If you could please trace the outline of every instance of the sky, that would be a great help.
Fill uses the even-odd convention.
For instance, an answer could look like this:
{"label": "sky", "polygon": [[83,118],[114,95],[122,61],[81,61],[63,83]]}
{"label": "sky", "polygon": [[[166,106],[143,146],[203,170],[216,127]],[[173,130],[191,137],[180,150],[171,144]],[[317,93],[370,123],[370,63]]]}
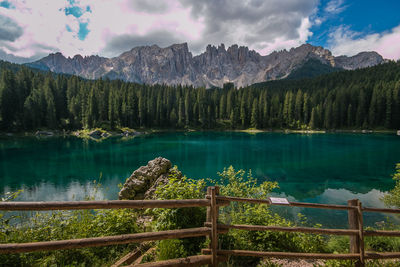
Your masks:
{"label": "sky", "polygon": [[362,51],[376,51],[386,58],[396,60],[400,59],[400,0],[206,0],[0,0],[0,59],[18,63],[30,62],[41,58],[51,53],[60,52],[67,56],[79,54],[84,56],[95,55],[114,57],[137,46],[156,44],[161,47],[187,42],[193,56],[202,53],[208,44],[217,45],[224,43],[226,47],[235,44],[247,46],[265,56],[272,52],[299,46],[306,43],[330,49],[335,56],[342,55],[352,56]]}

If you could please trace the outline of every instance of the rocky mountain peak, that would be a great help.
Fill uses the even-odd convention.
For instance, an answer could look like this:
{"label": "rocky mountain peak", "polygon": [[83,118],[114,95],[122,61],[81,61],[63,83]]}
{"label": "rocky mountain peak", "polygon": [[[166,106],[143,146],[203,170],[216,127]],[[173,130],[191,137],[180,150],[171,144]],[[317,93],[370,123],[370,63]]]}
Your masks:
{"label": "rocky mountain peak", "polygon": [[174,44],[166,48],[170,48],[177,51],[180,50],[182,50],[189,53],[188,45],[185,41],[185,43],[178,44]]}
{"label": "rocky mountain peak", "polygon": [[72,59],[73,60],[79,60],[79,61],[83,60],[83,57],[79,54],[75,55]]}
{"label": "rocky mountain peak", "polygon": [[181,84],[210,87],[215,86],[222,87],[225,82],[232,82],[239,87],[259,82],[285,78],[292,72],[310,59],[317,60],[324,64],[334,67],[345,69],[357,69],[376,65],[386,61],[377,52],[363,52],[351,57],[344,56],[334,57],[330,51],[320,46],[315,46],[307,44],[288,50],[275,51],[269,55],[263,56],[245,46],[232,45],[226,49],[224,44],[207,46],[204,52],[196,56],[192,56],[187,43],[181,43],[162,48],[156,45],[135,47],[117,57],[111,58],[105,58],[97,56],[86,56],[76,55],[72,58],[66,58],[60,53],[54,53],[38,61],[28,64],[30,66],[55,72],[79,75],[86,78],[95,79],[102,77],[107,77],[111,79],[121,79],[126,81],[150,84],[163,83],[171,85]]}
{"label": "rocky mountain peak", "polygon": [[381,63],[387,61],[383,59],[383,57],[376,52],[374,51],[370,51],[372,52],[364,52],[358,53],[358,54],[351,57],[343,56],[336,57],[335,60],[337,64],[337,66],[342,68],[345,69],[350,70],[369,67],[374,66]]}

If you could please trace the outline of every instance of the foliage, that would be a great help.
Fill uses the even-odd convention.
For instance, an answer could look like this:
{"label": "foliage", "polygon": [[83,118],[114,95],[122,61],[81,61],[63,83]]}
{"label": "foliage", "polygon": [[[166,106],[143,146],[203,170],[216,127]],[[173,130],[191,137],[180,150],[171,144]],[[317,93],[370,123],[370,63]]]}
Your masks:
{"label": "foliage", "polygon": [[[230,83],[221,88],[195,88],[188,86],[147,85],[124,82],[117,80],[87,80],[71,75],[67,76],[35,71],[23,66],[17,68],[9,64],[1,64],[0,77],[0,128],[4,131],[29,131],[43,128],[76,130],[81,128],[88,129],[99,127],[109,130],[127,127],[133,129],[145,127],[150,128],[245,129],[251,127],[260,129],[279,128],[307,129],[368,128],[400,129],[400,62],[390,62],[372,67],[353,71],[342,71],[320,76],[310,79],[275,81],[257,84],[237,89]],[[318,67],[311,66],[317,73],[322,70]]]}
{"label": "foliage", "polygon": [[258,267],[283,267],[283,265],[281,264],[275,263],[269,260],[262,260],[262,262],[261,260],[257,266]]}
{"label": "foliage", "polygon": [[[368,235],[365,239],[365,244],[366,250],[381,252],[395,252],[400,251],[400,238],[396,237],[387,237],[381,236],[369,237]],[[395,223],[388,219],[387,220],[376,223],[374,228],[369,227],[365,230],[380,230],[395,231],[399,231],[398,223]]]}
{"label": "foliage", "polygon": [[[90,210],[59,212],[36,212],[28,220],[11,213],[0,213],[0,243],[9,243],[32,242],[115,235],[139,232],[137,224],[138,216],[143,214],[126,208],[115,210]],[[219,244],[222,249],[236,249],[266,251],[278,251],[328,253],[348,253],[349,247],[349,238],[340,236],[325,237],[327,236],[295,233],[231,230],[227,234],[219,235]],[[110,247],[79,249],[49,252],[15,254],[11,255],[0,255],[0,263],[7,266],[99,266],[109,264],[133,249],[136,245],[123,245]],[[225,224],[270,225],[293,227],[298,226],[306,226],[321,227],[321,225],[311,225],[301,213],[296,223],[287,220],[270,210],[267,205],[238,202],[233,202],[228,206],[220,208],[219,222]],[[231,166],[222,171],[216,181],[208,180],[208,182],[219,186],[221,195],[240,197],[266,199],[274,189],[278,188],[278,184],[270,181],[259,183],[252,175],[251,171],[236,170]],[[203,226],[206,215],[206,208],[159,209],[146,210],[144,215],[153,215],[152,228],[148,231],[157,231],[199,227]],[[158,187],[155,193],[155,199],[200,199],[205,197],[207,182],[203,179],[195,180],[185,177],[181,178],[175,166],[168,182],[164,185]],[[186,238],[177,240],[164,240],[157,243],[157,247],[153,254],[146,256],[152,260],[162,260],[183,257],[198,254],[206,244],[204,238]],[[400,242],[397,238],[379,237],[365,237],[365,249],[369,251],[400,251]],[[232,266],[255,266],[259,259],[243,257],[231,257],[229,261]],[[372,229],[385,230],[397,230],[399,226],[389,221],[379,223]],[[325,266],[353,266],[353,261],[340,261],[328,260]],[[396,266],[396,263],[388,261],[368,261],[366,266]],[[18,192],[8,194],[1,201],[12,201],[18,196]],[[265,261],[258,266],[280,266],[272,262]],[[394,178],[399,181],[399,164]],[[101,186],[97,183],[95,188]],[[399,202],[389,202],[394,204]]]}
{"label": "foliage", "polygon": [[296,69],[291,72],[287,79],[295,79],[310,78],[318,76],[323,74],[340,71],[343,69],[339,68],[331,67],[330,65],[324,64],[320,61],[316,59],[310,59]]}
{"label": "foliage", "polygon": [[[375,236],[371,237],[367,236],[365,238],[365,251],[390,252],[395,252],[400,250],[400,239],[395,237]],[[383,199],[386,205],[391,206],[400,207],[400,164],[396,164],[396,172],[393,176],[393,178],[396,182],[395,186]],[[339,236],[332,236],[328,241],[327,246],[327,250],[334,253],[349,253],[349,237]],[[368,227],[364,230],[387,230],[398,231],[399,228],[398,224],[393,223],[389,218],[387,220],[376,223],[375,227]],[[384,261],[377,261],[367,261],[365,265],[373,267],[378,266],[398,266],[398,262]],[[334,267],[338,266],[353,266],[351,261],[339,261],[329,260],[325,265]]]}
{"label": "foliage", "polygon": [[[155,209],[148,213],[155,215],[154,229],[158,231],[189,228],[202,227],[204,224],[206,216],[206,209],[202,207],[195,207],[191,208],[163,209]],[[158,187],[155,193],[155,197],[158,199],[198,199],[204,198],[206,184],[204,180],[194,180],[183,177],[178,180],[177,173],[173,171],[167,184]],[[166,259],[180,257],[197,254],[201,249],[205,240],[204,238],[187,238],[176,241],[161,241],[158,246],[158,254],[161,259]],[[177,169],[175,165],[175,170]]]}
{"label": "foliage", "polygon": [[[227,234],[220,236],[220,241],[223,248],[228,249],[235,249],[265,251],[280,251],[303,252],[318,252],[325,251],[325,239],[319,235],[310,235],[298,233],[268,232],[270,231],[253,231],[231,230]],[[267,199],[272,190],[278,187],[277,183],[268,181],[258,184],[256,179],[252,175],[251,171],[247,173],[241,169],[237,171],[231,166],[219,174],[220,178],[220,191],[222,195],[263,199]],[[227,207],[221,208],[220,219],[222,223],[229,224],[266,225],[289,226],[296,226],[295,224],[281,217],[277,214],[272,212],[267,205],[254,204],[238,202],[234,202]],[[255,261],[256,259],[239,258],[235,260],[240,265],[244,265]],[[299,215],[303,225],[307,223],[305,216]],[[317,224],[316,227],[321,227]]]}
{"label": "foliage", "polygon": [[396,172],[393,176],[393,181],[394,179],[396,183],[395,186],[383,199],[386,205],[390,206],[394,206],[400,208],[400,164],[399,162],[396,166]]}
{"label": "foliage", "polygon": [[[17,216],[12,213],[2,213],[0,221],[0,243],[11,243],[36,242],[54,240],[59,240],[116,235],[140,232],[137,223],[137,216],[132,210],[126,209],[114,210],[85,210],[58,212],[40,212],[32,213],[28,219]],[[79,249],[32,253],[25,253],[6,255],[0,255],[0,261],[2,266],[100,266],[109,263],[130,250],[137,245],[118,245],[120,246]]]}
{"label": "foliage", "polygon": [[187,251],[183,240],[176,239],[173,239],[169,240],[163,240],[158,243],[157,250],[157,260],[165,260],[177,258],[181,258],[189,256]]}
{"label": "foliage", "polygon": [[[103,134],[108,132],[101,128],[95,128],[93,129],[84,129],[78,130],[74,132],[74,135],[80,138],[86,139],[90,139],[96,141],[100,141],[106,138],[102,136],[102,133]],[[101,132],[101,134],[100,136],[96,137],[95,138],[90,136],[90,135],[92,131],[97,131]]]}

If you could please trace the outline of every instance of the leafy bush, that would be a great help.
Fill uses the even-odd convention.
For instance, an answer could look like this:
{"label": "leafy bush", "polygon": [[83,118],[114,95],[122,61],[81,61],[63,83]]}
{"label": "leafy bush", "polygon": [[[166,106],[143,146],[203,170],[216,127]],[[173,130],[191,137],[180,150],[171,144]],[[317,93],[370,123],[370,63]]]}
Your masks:
{"label": "leafy bush", "polygon": [[[125,209],[115,210],[91,210],[59,212],[38,212],[27,219],[23,219],[12,213],[0,213],[0,243],[9,243],[32,242],[115,235],[140,232],[136,219],[144,212]],[[349,249],[349,238],[338,236],[327,237],[320,235],[263,231],[252,231],[232,230],[225,234],[219,235],[219,244],[222,249],[236,249],[266,251],[313,252],[320,253],[347,253]],[[179,179],[175,168],[167,184],[157,187],[154,198],[159,199],[201,199],[205,197],[207,183],[220,185],[220,195],[265,199],[278,187],[278,183],[267,181],[259,184],[250,171],[236,170],[231,166],[222,171],[216,181],[195,180],[184,177]],[[137,245],[121,245],[117,246],[34,253],[25,253],[9,255],[0,255],[0,265],[11,266],[100,266],[109,264],[133,249]],[[228,206],[220,208],[219,221],[225,224],[272,225],[289,227],[296,226],[310,226],[310,222],[301,214],[297,223],[285,219],[270,210],[268,205],[233,202]],[[163,209],[149,209],[143,213],[153,217],[150,231],[158,231],[202,227],[206,218],[206,208],[201,207],[193,208]],[[158,242],[155,252],[149,258],[156,260],[163,260],[184,257],[197,254],[205,247],[205,238],[185,238],[178,240],[165,240]],[[400,242],[397,238],[379,237],[366,237],[366,250],[379,251],[400,251]],[[396,187],[384,201],[393,205],[400,205],[400,165],[397,165],[397,172],[394,176]],[[255,266],[258,262],[258,258],[230,257],[230,263],[234,266]],[[385,221],[375,227],[381,230],[397,230],[399,226]],[[327,261],[325,266],[353,266],[353,261]],[[368,261],[367,266],[397,266],[390,262]],[[18,193],[10,193],[1,201],[10,201],[17,197]],[[272,262],[264,261],[261,266],[278,266]],[[315,228],[322,225],[311,225]]]}
{"label": "leafy bush", "polygon": [[181,258],[189,256],[187,251],[183,240],[176,239],[173,239],[169,240],[163,240],[158,243],[157,250],[157,260],[164,260],[177,258]]}
{"label": "leafy bush", "polygon": [[[148,213],[154,216],[154,229],[158,231],[200,227],[204,226],[204,224],[206,217],[206,208],[202,207],[193,207],[194,208],[159,209],[149,210]],[[205,197],[205,192],[206,184],[204,180],[193,180],[186,177],[179,179],[178,180],[176,172],[172,172],[169,181],[166,185],[158,187],[155,193],[155,197],[158,199],[201,199]],[[204,236],[195,238],[187,238],[177,241],[160,241],[158,247],[158,254],[161,259],[167,259],[179,257],[184,257],[188,255],[194,255],[200,252],[205,240]],[[168,244],[176,248],[174,254]]]}
{"label": "leafy bush", "polygon": [[[140,232],[137,223],[137,215],[131,210],[125,209],[115,210],[83,210],[56,212],[34,212],[31,217],[26,218],[22,218],[14,213],[6,212],[0,213],[0,243],[18,243],[47,241],[106,236]],[[101,266],[111,262],[134,248],[136,244],[107,247],[91,248],[41,252],[12,254],[8,255],[0,255],[0,266]],[[2,200],[11,200],[7,197]]]}
{"label": "leafy bush", "polygon": [[[298,233],[287,233],[281,232],[230,230],[226,235],[220,235],[220,240],[221,246],[225,249],[258,250],[256,251],[280,251],[303,252],[325,252],[325,248],[326,240],[320,235],[313,235]],[[277,214],[272,212],[267,205],[238,202],[232,202],[230,205],[221,209],[220,217],[221,223],[230,224],[265,225],[288,226],[296,226],[295,224],[281,217]],[[277,183],[268,181],[259,184],[255,178],[253,178],[251,171],[247,173],[241,169],[237,171],[231,166],[219,174],[221,180],[217,183],[220,185],[220,193],[224,195],[249,198],[266,199],[274,188],[278,188]],[[257,259],[245,258],[236,258],[235,262],[240,265],[250,264],[259,260]],[[301,220],[303,224],[307,223],[306,217],[301,216]]]}
{"label": "leafy bush", "polygon": [[400,164],[399,162],[396,166],[396,171],[394,175],[393,176],[393,181],[394,179],[396,183],[395,186],[383,199],[386,205],[390,206],[394,206],[400,208]]}

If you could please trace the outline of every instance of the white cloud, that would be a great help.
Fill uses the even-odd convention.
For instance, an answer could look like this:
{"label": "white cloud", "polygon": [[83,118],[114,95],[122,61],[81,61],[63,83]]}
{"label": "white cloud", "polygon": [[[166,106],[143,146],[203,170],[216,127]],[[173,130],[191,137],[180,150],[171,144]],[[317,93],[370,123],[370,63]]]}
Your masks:
{"label": "white cloud", "polygon": [[382,55],[385,58],[396,60],[400,58],[400,25],[388,31],[381,33],[374,33],[365,35],[351,30],[349,26],[343,26],[339,27],[333,32],[330,35],[329,47],[334,55],[346,55],[351,56],[363,51],[375,51]]}
{"label": "white cloud", "polygon": [[333,14],[338,14],[344,11],[348,6],[343,4],[346,1],[342,0],[331,0],[331,1],[327,3],[326,7],[324,9],[325,12]]}
{"label": "white cloud", "polygon": [[0,15],[6,16],[14,20],[23,30],[23,34],[15,42],[4,42],[0,43],[1,47],[5,52],[10,53],[16,56],[25,57],[30,57],[34,55],[45,51],[50,52],[60,50],[70,52],[72,46],[76,46],[74,42],[76,43],[73,32],[68,32],[65,25],[70,25],[74,30],[76,27],[76,22],[72,16],[65,16],[63,9],[66,5],[66,2],[61,0],[54,0],[50,1],[44,0],[37,0],[35,1],[18,1],[12,2],[16,9],[0,9]]}
{"label": "white cloud", "polygon": [[291,48],[293,47],[297,47],[305,43],[307,40],[312,34],[310,30],[311,24],[308,18],[303,18],[300,26],[297,30],[298,34],[298,38],[292,39],[287,39],[280,37],[276,38],[273,43],[261,43],[260,47],[261,46],[265,46],[263,47],[265,48],[257,49],[261,54],[265,55],[270,53],[274,51]]}
{"label": "white cloud", "polygon": [[[5,40],[0,40],[0,49],[8,54],[19,57],[31,58],[46,53],[60,51],[67,56],[78,54],[87,55],[98,54],[109,57],[116,56],[128,47],[133,47],[139,43],[150,45],[155,43],[163,46],[177,42],[188,42],[190,50],[195,54],[204,51],[207,44],[215,44],[224,43],[228,46],[234,44],[245,45],[263,54],[271,52],[276,49],[290,48],[305,43],[311,34],[310,30],[311,24],[309,19],[318,4],[318,0],[294,0],[290,1],[272,0],[265,1],[257,0],[244,1],[240,0],[210,0],[206,1],[188,0],[160,0],[156,2],[148,0],[82,0],[73,2],[73,6],[79,7],[84,11],[81,16],[65,15],[65,8],[71,8],[71,3],[66,0],[49,0],[21,1],[13,0],[12,4],[16,9],[8,9],[0,8],[0,15],[14,21],[22,30],[22,35]],[[79,40],[78,35],[81,23],[87,23],[89,32],[84,40]],[[132,41],[125,46],[111,47],[112,44],[118,44],[120,40]],[[166,33],[161,37],[157,37],[156,33]],[[89,5],[90,13],[86,10]]]}

